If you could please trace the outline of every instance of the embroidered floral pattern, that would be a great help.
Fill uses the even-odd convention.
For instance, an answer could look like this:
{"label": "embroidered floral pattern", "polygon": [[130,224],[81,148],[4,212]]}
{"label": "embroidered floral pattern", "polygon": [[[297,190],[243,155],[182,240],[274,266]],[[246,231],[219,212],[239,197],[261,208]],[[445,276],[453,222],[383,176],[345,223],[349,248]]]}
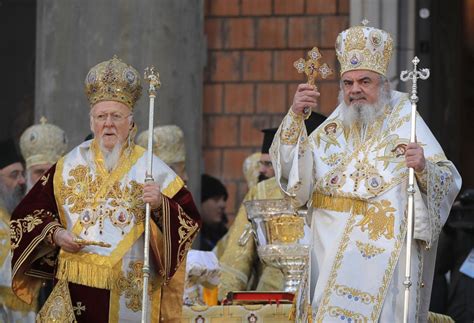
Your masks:
{"label": "embroidered floral pattern", "polygon": [[41,215],[48,216],[52,216],[52,213],[43,209],[35,210],[32,215],[28,215],[21,219],[15,220],[11,220],[10,224],[10,228],[11,248],[14,249],[18,247],[24,233],[30,232],[38,225],[43,223],[43,221],[40,217]]}
{"label": "embroidered floral pattern", "polygon": [[[126,276],[121,272],[119,277],[116,282],[116,287],[120,295],[124,294],[124,296],[127,300],[126,303],[126,307],[135,312],[141,311],[142,307],[143,279],[143,261],[132,261],[129,265],[129,271],[127,271]],[[150,281],[149,286],[149,295],[151,295],[157,286]]]}
{"label": "embroidered floral pattern", "polygon": [[79,221],[87,233],[88,228],[99,224],[100,230],[102,230],[106,219],[110,220],[112,224],[123,231],[133,220],[137,223],[143,222],[144,218],[144,203],[142,199],[143,191],[143,185],[133,180],[123,186],[117,181],[112,184],[108,191],[108,200],[98,198],[98,195],[104,191],[105,179],[99,174],[94,177],[89,173],[89,169],[83,165],[79,165],[69,172],[69,177],[63,186],[63,190],[61,193],[62,202],[69,206],[71,213],[79,213],[80,217]]}
{"label": "embroidered floral pattern", "polygon": [[355,302],[361,302],[367,304],[373,303],[374,299],[374,296],[373,296],[369,293],[361,291],[357,289],[342,285],[336,285],[335,284],[334,289],[337,295],[345,297]]}
{"label": "embroidered floral pattern", "polygon": [[290,109],[284,122],[284,125],[281,130],[280,137],[281,143],[287,145],[294,145],[298,142],[298,138],[300,134],[303,122],[303,118],[297,115]]}
{"label": "embroidered floral pattern", "polygon": [[363,243],[359,241],[356,241],[356,244],[363,258],[369,259],[374,258],[376,255],[380,254],[386,250],[383,248],[379,248],[371,244],[367,243]]}
{"label": "embroidered floral pattern", "polygon": [[346,309],[341,308],[337,306],[331,306],[328,308],[329,314],[332,317],[337,318],[341,321],[352,323],[363,323],[368,322],[368,318],[363,315]]}
{"label": "embroidered floral pattern", "polygon": [[[426,164],[428,176],[427,194],[428,200],[428,209],[430,214],[429,218],[431,222],[430,226],[432,229],[431,237],[437,237],[441,231],[442,225],[442,220],[440,214],[441,206],[442,202],[446,197],[450,190],[450,188],[453,182],[452,174],[447,164],[440,162],[436,164],[432,162],[427,162]],[[431,245],[432,241],[427,242],[429,248]]]}

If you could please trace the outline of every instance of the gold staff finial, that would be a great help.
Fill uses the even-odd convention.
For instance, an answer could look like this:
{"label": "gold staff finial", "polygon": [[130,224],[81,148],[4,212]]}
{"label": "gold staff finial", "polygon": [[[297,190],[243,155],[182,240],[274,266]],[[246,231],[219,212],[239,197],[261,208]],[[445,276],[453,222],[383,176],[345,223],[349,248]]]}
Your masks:
{"label": "gold staff finial", "polygon": [[322,57],[318,48],[313,46],[313,49],[308,52],[308,60],[301,58],[294,62],[293,66],[297,69],[298,73],[305,73],[308,79],[307,83],[311,85],[315,85],[315,81],[319,74],[325,80],[329,75],[333,74],[332,69],[325,63],[321,65],[319,61]]}

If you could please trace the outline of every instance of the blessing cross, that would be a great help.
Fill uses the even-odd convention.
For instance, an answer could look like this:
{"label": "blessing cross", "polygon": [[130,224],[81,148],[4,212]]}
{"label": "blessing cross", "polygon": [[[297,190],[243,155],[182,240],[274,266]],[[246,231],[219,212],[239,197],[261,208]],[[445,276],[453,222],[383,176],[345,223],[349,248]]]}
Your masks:
{"label": "blessing cross", "polygon": [[324,79],[333,73],[332,69],[325,63],[321,65],[319,61],[322,57],[317,47],[313,47],[313,49],[308,52],[308,60],[301,58],[294,62],[294,66],[297,70],[299,74],[304,72],[307,76],[308,81],[307,83],[311,85],[315,85],[315,80],[319,74]]}

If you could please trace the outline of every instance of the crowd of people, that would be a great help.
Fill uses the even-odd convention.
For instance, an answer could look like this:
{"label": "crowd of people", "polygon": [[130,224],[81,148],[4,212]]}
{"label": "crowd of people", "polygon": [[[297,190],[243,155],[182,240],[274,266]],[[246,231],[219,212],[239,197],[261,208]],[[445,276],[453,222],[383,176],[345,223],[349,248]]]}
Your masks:
{"label": "crowd of people", "polygon": [[[25,130],[18,143],[8,140],[0,143],[0,267],[0,320],[7,322],[59,321],[106,322],[110,320],[139,322],[141,318],[145,204],[151,205],[150,246],[149,319],[153,321],[180,322],[185,280],[186,255],[198,235],[198,249],[214,253],[219,260],[220,280],[215,297],[221,302],[233,290],[279,291],[283,288],[282,272],[259,261],[243,202],[252,200],[289,198],[294,206],[308,208],[312,238],[309,272],[301,286],[296,304],[297,319],[329,322],[342,319],[351,322],[401,322],[403,312],[407,224],[406,215],[408,168],[414,168],[416,180],[414,234],[412,242],[412,300],[409,306],[409,322],[426,322],[428,315],[432,286],[434,295],[432,309],[449,314],[461,322],[473,321],[473,313],[455,295],[456,291],[471,299],[472,271],[461,269],[472,251],[472,232],[458,234],[453,225],[442,230],[461,185],[461,178],[421,117],[417,116],[417,142],[410,142],[410,100],[406,94],[392,90],[386,74],[394,44],[390,35],[382,30],[362,25],[340,32],[336,42],[336,52],[340,65],[340,83],[339,104],[327,118],[317,113],[319,92],[313,84],[299,84],[292,104],[278,128],[264,129],[261,151],[248,157],[242,166],[249,189],[234,219],[226,215],[227,189],[220,179],[206,174],[201,175],[201,200],[198,206],[187,188],[185,137],[177,125],[158,126],[153,131],[154,145],[153,174],[146,174],[146,147],[148,131],[137,134],[133,113],[142,90],[139,73],[131,66],[115,57],[91,68],[85,79],[85,88],[90,107],[83,112],[89,113],[92,136],[68,152],[67,133],[45,119]],[[453,248],[462,250],[454,265],[443,262]],[[448,305],[447,289],[450,298],[459,303]],[[440,234],[440,247],[437,263],[436,254]],[[448,289],[447,273],[451,273]]]}

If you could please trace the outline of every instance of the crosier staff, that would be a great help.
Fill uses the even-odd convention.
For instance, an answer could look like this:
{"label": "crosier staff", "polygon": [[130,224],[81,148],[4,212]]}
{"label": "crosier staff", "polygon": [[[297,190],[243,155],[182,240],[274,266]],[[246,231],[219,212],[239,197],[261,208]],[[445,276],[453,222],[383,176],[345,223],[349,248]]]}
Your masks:
{"label": "crosier staff", "polygon": [[[151,182],[154,180],[152,174],[153,165],[152,161],[153,155],[153,130],[154,108],[154,101],[156,96],[157,90],[161,85],[159,78],[159,74],[153,66],[150,68],[146,67],[144,74],[145,80],[149,82],[149,88],[148,92],[149,96],[149,118],[148,131],[147,154],[147,168],[145,182]],[[149,261],[150,222],[151,207],[150,203],[146,203],[145,226],[144,249],[143,281],[142,308],[142,317],[141,322],[146,323],[148,316],[148,284],[150,272]]]}
{"label": "crosier staff", "polygon": [[[409,302],[410,296],[410,288],[412,284],[411,279],[411,256],[413,235],[414,203],[415,186],[414,185],[415,178],[414,169],[410,166],[409,171],[408,186],[407,191],[408,195],[407,216],[407,220],[406,257],[405,279],[403,283],[405,287],[404,304],[404,317],[403,322],[408,323]],[[429,69],[425,68],[417,71],[417,64],[419,63],[419,59],[415,56],[412,62],[414,66],[413,71],[402,71],[399,78],[403,81],[407,81],[411,79],[412,83],[412,92],[410,97],[411,105],[411,118],[410,143],[416,143],[416,114],[418,98],[417,93],[417,80],[419,79],[426,80],[430,74]]]}

